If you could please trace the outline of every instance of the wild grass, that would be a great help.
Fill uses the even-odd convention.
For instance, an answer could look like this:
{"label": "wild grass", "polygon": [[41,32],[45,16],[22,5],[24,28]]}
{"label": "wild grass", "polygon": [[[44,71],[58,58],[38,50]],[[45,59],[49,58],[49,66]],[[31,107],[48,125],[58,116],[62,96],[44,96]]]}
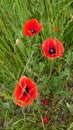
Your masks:
{"label": "wild grass", "polygon": [[[48,130],[69,130],[73,129],[73,113],[72,109],[70,112],[70,109],[73,103],[73,0],[18,0],[1,0],[0,3],[0,109],[1,113],[0,120],[1,118],[0,125],[1,125],[0,129],[9,130],[43,130],[41,129]],[[22,109],[15,105],[12,97],[15,86],[19,79],[22,75],[25,75],[31,78],[37,85],[39,92],[39,96],[37,100],[29,107]],[[63,57],[51,60],[44,57],[41,48],[42,42],[48,38],[50,37],[59,39],[63,43],[65,50],[64,56]],[[26,21],[32,18],[37,18],[43,25],[43,29],[40,33],[33,37],[28,37],[23,35],[23,26]],[[44,114],[49,116],[49,123],[44,126],[43,121],[42,122]],[[49,104],[45,109],[41,102],[45,99],[49,99]],[[55,25],[59,27],[59,31],[55,33],[54,29]],[[70,107],[68,109],[67,104],[68,103]]]}

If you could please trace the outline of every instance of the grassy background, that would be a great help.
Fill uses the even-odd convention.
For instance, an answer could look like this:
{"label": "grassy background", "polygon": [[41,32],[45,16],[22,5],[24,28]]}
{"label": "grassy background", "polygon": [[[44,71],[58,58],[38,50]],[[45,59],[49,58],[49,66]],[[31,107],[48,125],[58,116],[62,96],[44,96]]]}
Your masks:
{"label": "grassy background", "polygon": [[[73,129],[73,110],[72,112],[73,105],[72,107],[73,101],[73,68],[73,0],[18,0],[1,0],[0,3],[0,109],[1,113],[0,120],[0,129],[9,130],[43,130],[41,129],[50,130],[69,130]],[[39,96],[37,100],[31,106],[24,109],[22,109],[14,104],[12,94],[13,96],[13,91],[18,80],[23,74],[26,75],[36,82],[39,92]],[[42,42],[48,38],[53,37],[58,39],[61,40],[65,48],[65,52],[63,57],[57,59],[51,60],[44,57],[42,52],[41,47]],[[23,35],[23,26],[25,21],[32,18],[37,18],[43,25],[43,30],[39,34],[34,37],[27,37]],[[48,115],[49,117],[49,122],[45,127],[42,121],[44,115]],[[49,99],[49,103],[48,107],[45,108],[41,102],[45,99]],[[59,27],[59,31],[55,33],[54,29],[55,25]],[[16,40],[19,39],[19,40],[17,44]]]}

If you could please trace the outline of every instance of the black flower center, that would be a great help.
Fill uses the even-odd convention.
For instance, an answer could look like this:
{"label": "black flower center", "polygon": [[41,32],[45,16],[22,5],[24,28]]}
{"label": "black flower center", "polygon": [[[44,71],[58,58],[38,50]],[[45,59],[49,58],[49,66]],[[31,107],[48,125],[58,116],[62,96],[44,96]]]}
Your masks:
{"label": "black flower center", "polygon": [[26,95],[29,91],[29,89],[27,85],[23,94],[24,95]]}
{"label": "black flower center", "polygon": [[36,32],[36,30],[34,29],[32,30],[31,31],[32,34]]}
{"label": "black flower center", "polygon": [[52,55],[52,54],[56,54],[56,52],[55,48],[50,48],[49,50],[49,54]]}

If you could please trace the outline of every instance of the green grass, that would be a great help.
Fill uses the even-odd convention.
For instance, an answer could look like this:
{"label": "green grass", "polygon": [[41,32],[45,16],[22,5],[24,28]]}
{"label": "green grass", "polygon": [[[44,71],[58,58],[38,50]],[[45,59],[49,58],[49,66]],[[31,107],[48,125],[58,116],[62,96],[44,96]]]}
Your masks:
{"label": "green grass", "polygon": [[[0,120],[0,129],[7,130],[29,130],[27,129],[34,130],[72,130],[73,128],[73,111],[70,111],[71,106],[73,104],[73,98],[72,100],[73,94],[73,0],[1,0],[0,3],[0,113],[1,111]],[[22,109],[14,104],[13,97],[13,93],[15,86],[15,85],[19,79],[22,75],[26,75],[32,79],[37,85],[39,92],[39,96],[37,100],[30,106],[25,108],[26,109]],[[52,60],[50,60],[44,57],[41,48],[42,42],[48,38],[50,37],[55,38],[56,38],[62,41],[63,44],[65,48],[65,52],[63,57]],[[41,32],[34,37],[27,37],[23,35],[23,26],[25,21],[32,18],[36,18],[43,24],[43,28]],[[49,122],[44,127],[42,120],[42,119],[44,115],[48,115],[49,117]],[[43,99],[48,99],[49,101],[49,105],[45,108],[42,104]],[[59,28],[59,32],[55,32],[53,28],[56,26],[60,27]],[[19,39],[19,43],[17,45],[16,42],[17,39]],[[70,105],[70,108],[68,108],[67,103]],[[60,108],[56,110],[55,111],[56,107]]]}

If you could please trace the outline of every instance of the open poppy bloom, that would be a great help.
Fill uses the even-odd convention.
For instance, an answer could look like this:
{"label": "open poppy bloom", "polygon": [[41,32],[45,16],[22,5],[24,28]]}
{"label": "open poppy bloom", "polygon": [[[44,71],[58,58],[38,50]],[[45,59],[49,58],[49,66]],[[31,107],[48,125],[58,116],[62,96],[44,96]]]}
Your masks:
{"label": "open poppy bloom", "polygon": [[22,76],[19,81],[16,85],[14,92],[14,96],[15,102],[18,106],[24,107],[29,105],[33,103],[34,99],[36,99],[38,95],[38,91],[36,86],[34,82],[29,78],[25,76]]}
{"label": "open poppy bloom", "polygon": [[63,44],[57,39],[51,38],[49,38],[43,42],[42,45],[42,49],[44,53],[45,57],[50,58],[50,59],[55,58],[59,56],[63,56],[64,50]]}
{"label": "open poppy bloom", "polygon": [[31,19],[27,21],[26,21],[24,25],[24,30],[23,31],[24,35],[29,36],[33,36],[40,32],[41,31],[43,26],[41,22],[40,24],[37,19]]}

